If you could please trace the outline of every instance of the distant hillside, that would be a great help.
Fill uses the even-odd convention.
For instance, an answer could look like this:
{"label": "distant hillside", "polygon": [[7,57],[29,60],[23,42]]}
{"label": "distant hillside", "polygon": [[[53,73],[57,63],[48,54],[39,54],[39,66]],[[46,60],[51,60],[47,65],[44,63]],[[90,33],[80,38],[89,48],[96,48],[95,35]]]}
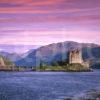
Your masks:
{"label": "distant hillside", "polygon": [[71,41],[65,41],[67,42],[55,43],[49,45],[43,46],[37,49],[30,52],[27,56],[22,59],[19,60],[15,62],[16,65],[23,66],[39,66],[41,62],[42,62],[47,65],[51,65],[52,62],[61,61],[63,61],[67,59],[68,57],[67,53],[69,53],[67,52],[74,49],[78,49],[82,50],[82,52],[84,60],[89,60],[91,61],[91,65],[95,65],[93,64],[97,63],[96,61],[98,60],[98,64],[100,61],[100,45],[95,44],[91,43],[79,43]]}
{"label": "distant hillside", "polygon": [[13,53],[3,52],[4,51],[0,52],[0,55],[3,56],[3,57],[8,59],[12,61],[13,62],[17,61],[17,60],[21,59],[21,55],[15,54],[17,53]]}
{"label": "distant hillside", "polygon": [[0,44],[0,51],[5,51],[11,53],[19,53],[17,54],[21,53],[20,54],[24,53],[28,50],[33,49],[35,49],[41,46],[37,45],[22,45],[14,44],[16,45],[6,44]]}
{"label": "distant hillside", "polygon": [[22,54],[13,53],[10,53],[3,51],[0,52],[0,55],[3,57],[8,59],[14,63],[19,60],[25,57],[29,54],[35,50],[36,49],[32,49],[27,52]]}

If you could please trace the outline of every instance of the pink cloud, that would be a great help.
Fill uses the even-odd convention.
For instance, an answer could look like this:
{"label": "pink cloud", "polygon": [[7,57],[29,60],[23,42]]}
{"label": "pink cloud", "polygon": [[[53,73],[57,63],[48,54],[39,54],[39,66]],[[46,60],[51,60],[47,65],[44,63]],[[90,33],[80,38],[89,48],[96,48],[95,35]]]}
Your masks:
{"label": "pink cloud", "polygon": [[[100,23],[100,1],[98,0],[0,0],[0,35],[1,39],[0,40],[0,44],[4,43],[5,44],[32,44],[36,45],[36,44],[40,45],[44,45],[55,42],[60,42],[69,40],[81,42],[89,42],[100,43],[99,34],[100,36],[100,27],[99,29]],[[66,28],[68,30],[62,30],[62,28]]]}
{"label": "pink cloud", "polygon": [[20,44],[31,45],[29,44],[34,45],[46,45],[51,43],[55,43],[60,42],[67,41],[71,40],[69,41],[85,42],[91,42],[98,43],[98,40],[100,44],[100,40],[98,36],[100,35],[100,33],[98,32],[93,32],[78,30],[72,30],[68,31],[64,30],[61,31],[40,31],[42,32],[36,31],[30,31],[22,32],[18,34],[19,33],[13,34],[11,35],[13,36],[8,37],[6,36],[7,32],[5,35],[5,37],[1,38],[0,44]]}

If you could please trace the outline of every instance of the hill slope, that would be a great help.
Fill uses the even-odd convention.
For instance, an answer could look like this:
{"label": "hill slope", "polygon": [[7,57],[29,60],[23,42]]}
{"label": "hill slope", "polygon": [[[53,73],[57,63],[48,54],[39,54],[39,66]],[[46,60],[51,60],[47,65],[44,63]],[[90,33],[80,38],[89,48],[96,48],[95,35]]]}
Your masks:
{"label": "hill slope", "polygon": [[17,61],[17,60],[21,59],[21,55],[19,55],[15,53],[10,53],[2,51],[1,53],[0,51],[0,55],[3,56],[3,57],[8,59],[12,61],[13,62]]}
{"label": "hill slope", "polygon": [[93,65],[98,59],[98,63],[100,60],[100,46],[95,44],[89,43],[79,43],[71,41],[65,41],[67,42],[56,43],[45,46],[43,46],[37,49],[30,53],[25,57],[24,58],[19,60],[15,62],[16,65],[23,66],[39,66],[41,62],[45,63],[47,65],[51,65],[51,63],[55,61],[55,62],[58,61],[62,61],[67,59],[68,55],[67,56],[68,51],[75,49],[79,49],[83,51],[82,52],[84,60],[89,60],[87,59],[91,60],[91,64]]}

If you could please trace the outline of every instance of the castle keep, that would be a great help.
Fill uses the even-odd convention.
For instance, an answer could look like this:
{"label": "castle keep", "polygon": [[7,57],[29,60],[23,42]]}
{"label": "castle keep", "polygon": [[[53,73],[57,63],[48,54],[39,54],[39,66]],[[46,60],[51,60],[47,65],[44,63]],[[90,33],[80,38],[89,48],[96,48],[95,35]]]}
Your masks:
{"label": "castle keep", "polygon": [[74,51],[70,51],[69,54],[69,64],[80,64],[87,68],[89,68],[89,62],[85,62],[83,59],[82,55],[82,51],[78,50],[72,50]]}
{"label": "castle keep", "polygon": [[73,50],[75,51],[71,51],[69,54],[69,64],[76,63],[82,63],[83,62],[82,55],[81,51],[77,50]]}

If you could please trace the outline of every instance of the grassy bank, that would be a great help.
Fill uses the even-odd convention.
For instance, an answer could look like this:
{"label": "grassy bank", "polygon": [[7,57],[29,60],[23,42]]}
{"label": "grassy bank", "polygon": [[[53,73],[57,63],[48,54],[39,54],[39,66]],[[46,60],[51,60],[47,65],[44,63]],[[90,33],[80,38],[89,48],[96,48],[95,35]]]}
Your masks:
{"label": "grassy bank", "polygon": [[62,71],[75,72],[87,71],[91,71],[91,69],[83,66],[80,64],[67,64],[69,65],[59,66],[43,66],[35,67],[37,68],[33,70],[40,71]]}
{"label": "grassy bank", "polygon": [[32,67],[26,66],[28,67],[24,66],[8,66],[2,67],[1,66],[0,71],[48,71],[61,72],[61,71],[66,72],[82,72],[91,71],[91,69],[83,66],[80,64],[67,64],[69,65],[57,66],[59,65],[55,66],[42,66]]}

